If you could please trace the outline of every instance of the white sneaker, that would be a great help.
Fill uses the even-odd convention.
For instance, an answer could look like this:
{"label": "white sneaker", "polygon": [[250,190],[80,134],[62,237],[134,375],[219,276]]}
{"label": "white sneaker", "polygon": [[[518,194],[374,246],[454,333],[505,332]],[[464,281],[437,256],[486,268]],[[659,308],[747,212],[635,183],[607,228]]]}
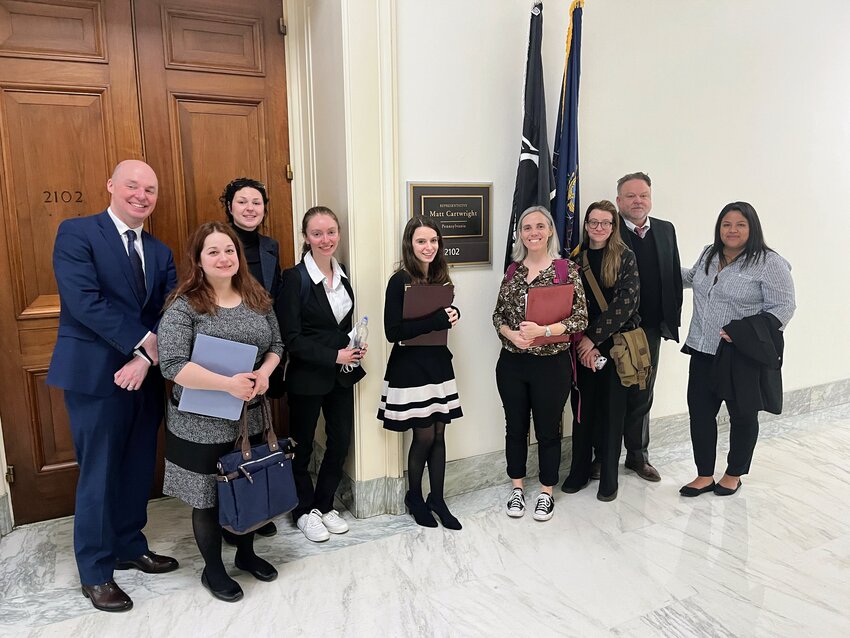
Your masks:
{"label": "white sneaker", "polygon": [[513,488],[511,495],[507,504],[507,512],[508,516],[516,518],[524,516],[525,510],[525,503],[523,490],[520,488]]}
{"label": "white sneaker", "polygon": [[347,523],[339,514],[337,510],[333,509],[330,511],[321,515],[321,520],[328,532],[335,534],[343,534],[350,530]]}
{"label": "white sneaker", "polygon": [[554,512],[554,498],[547,493],[541,492],[537,500],[533,516],[534,520],[539,521],[547,521],[551,519]]}
{"label": "white sneaker", "polygon": [[329,532],[322,522],[322,513],[317,509],[310,510],[310,512],[299,517],[296,524],[299,529],[303,532],[308,540],[315,542],[320,542],[327,541],[330,536]]}

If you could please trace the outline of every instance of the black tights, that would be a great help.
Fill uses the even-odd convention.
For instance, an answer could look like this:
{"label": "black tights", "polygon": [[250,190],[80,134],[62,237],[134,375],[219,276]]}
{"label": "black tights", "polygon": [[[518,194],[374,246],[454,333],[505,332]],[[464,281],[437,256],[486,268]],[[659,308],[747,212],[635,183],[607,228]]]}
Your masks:
{"label": "black tights", "polygon": [[446,450],[444,434],[446,425],[437,421],[428,426],[413,428],[413,437],[408,456],[408,474],[409,490],[413,498],[422,498],[422,480],[426,462],[428,467],[430,487],[432,498],[438,502],[442,501],[444,497],[444,489],[446,458]]}
{"label": "black tights", "polygon": [[[236,583],[228,575],[223,563],[222,554],[222,529],[219,523],[218,507],[202,509],[194,508],[192,512],[192,520],[195,539],[205,563],[205,569],[208,581],[213,589],[224,589]],[[238,561],[245,564],[250,564],[257,558],[253,548],[254,532],[236,536],[236,556]]]}

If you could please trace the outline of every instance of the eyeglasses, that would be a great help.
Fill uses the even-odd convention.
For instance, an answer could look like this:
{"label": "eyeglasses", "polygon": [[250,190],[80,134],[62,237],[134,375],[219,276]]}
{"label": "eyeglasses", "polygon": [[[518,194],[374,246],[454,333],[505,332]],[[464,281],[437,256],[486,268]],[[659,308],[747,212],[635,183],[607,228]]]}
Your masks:
{"label": "eyeglasses", "polygon": [[595,229],[601,226],[604,229],[608,229],[613,226],[613,222],[609,221],[591,220],[586,220],[585,224],[591,229]]}

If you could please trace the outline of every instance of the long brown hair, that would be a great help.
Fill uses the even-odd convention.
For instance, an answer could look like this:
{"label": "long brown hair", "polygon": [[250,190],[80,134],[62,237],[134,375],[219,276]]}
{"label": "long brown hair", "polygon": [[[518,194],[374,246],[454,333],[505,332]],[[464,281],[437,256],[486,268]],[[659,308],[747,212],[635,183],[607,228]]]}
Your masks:
{"label": "long brown hair", "polygon": [[[403,233],[402,244],[402,259],[398,270],[404,270],[411,276],[413,283],[424,284],[442,284],[451,283],[448,266],[445,256],[442,236],[438,225],[431,218],[417,215],[408,220]],[[413,236],[418,228],[427,228],[435,231],[438,239],[438,250],[433,260],[428,266],[427,276],[423,276],[419,261],[415,255],[413,247]]]}
{"label": "long brown hair", "polygon": [[301,231],[302,235],[305,239],[302,245],[302,249],[301,254],[302,258],[312,249],[306,240],[308,223],[314,216],[321,215],[326,215],[332,218],[337,225],[339,234],[340,226],[339,220],[335,213],[330,208],[323,206],[314,206],[306,211],[302,220]]}
{"label": "long brown hair", "polygon": [[207,281],[201,265],[201,254],[206,238],[213,233],[225,234],[234,243],[239,263],[238,269],[232,278],[232,287],[242,298],[243,303],[253,311],[264,314],[271,309],[271,297],[249,272],[242,244],[230,225],[219,221],[210,221],[200,225],[190,237],[186,257],[181,265],[181,270],[177,285],[170,295],[166,303],[166,308],[179,297],[184,296],[193,309],[200,313],[214,315],[217,311],[216,296],[214,290]]}
{"label": "long brown hair", "polygon": [[[584,222],[586,226],[588,215],[594,210],[601,210],[612,214],[612,231],[603,249],[603,256],[601,270],[602,287],[609,288],[614,286],[618,278],[621,267],[622,256],[627,247],[620,236],[620,217],[614,204],[607,200],[600,200],[589,205],[586,211]],[[582,251],[589,248],[589,235],[585,230],[581,246]]]}

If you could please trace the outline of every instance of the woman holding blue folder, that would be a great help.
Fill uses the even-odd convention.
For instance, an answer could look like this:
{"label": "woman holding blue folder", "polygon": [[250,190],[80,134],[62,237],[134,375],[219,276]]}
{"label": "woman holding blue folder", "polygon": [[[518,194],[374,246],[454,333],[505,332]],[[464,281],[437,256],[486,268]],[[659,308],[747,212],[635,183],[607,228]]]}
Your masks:
{"label": "woman holding blue folder", "polygon": [[[445,425],[462,415],[451,359],[451,353],[446,345],[404,345],[404,341],[432,332],[454,328],[459,318],[459,310],[454,306],[439,308],[427,316],[416,319],[403,319],[405,289],[412,284],[451,285],[440,229],[431,218],[416,215],[407,224],[403,232],[401,265],[387,283],[384,319],[386,338],[394,344],[387,366],[378,416],[386,429],[399,432],[412,430],[413,437],[408,456],[408,491],[404,500],[417,524],[427,527],[437,527],[432,512],[439,517],[444,527],[459,530],[462,524],[450,512],[444,500],[444,483],[446,459]],[[426,463],[429,471],[430,493],[427,499],[423,499],[422,480]]]}
{"label": "woman holding blue folder", "polygon": [[[216,464],[219,457],[232,450],[239,433],[239,422],[177,410],[183,388],[220,391],[247,402],[250,435],[259,435],[264,427],[261,402],[269,384],[269,376],[279,363],[283,348],[270,296],[249,272],[240,241],[230,226],[222,222],[208,222],[201,225],[189,239],[189,249],[177,286],[170,296],[159,327],[158,340],[159,359],[163,377],[176,382],[167,412],[165,478],[162,492],[181,499],[191,506],[194,535],[205,564],[201,581],[214,597],[229,602],[240,600],[244,594],[239,584],[228,575],[221,556],[222,540],[217,508]],[[195,337],[200,334],[255,345],[258,349],[254,370],[229,377],[217,374],[190,361]],[[272,565],[255,554],[253,546],[254,533],[236,536],[235,566],[263,581],[275,580],[278,572]]]}

